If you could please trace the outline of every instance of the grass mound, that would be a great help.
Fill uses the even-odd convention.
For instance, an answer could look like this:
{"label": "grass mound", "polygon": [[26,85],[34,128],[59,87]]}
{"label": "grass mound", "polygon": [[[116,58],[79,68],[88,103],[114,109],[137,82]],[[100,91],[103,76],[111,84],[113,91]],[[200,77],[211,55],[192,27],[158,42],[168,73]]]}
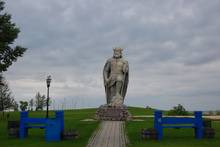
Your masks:
{"label": "grass mound", "polygon": [[[153,118],[143,118],[142,117],[143,121],[130,121],[126,122],[126,131],[130,142],[129,146],[134,147],[147,147],[145,146],[152,147],[208,147],[206,146],[215,147],[219,147],[220,145],[220,122],[218,121],[213,121],[213,127],[215,130],[216,134],[214,139],[206,139],[196,140],[194,137],[194,130],[192,129],[164,129],[164,134],[163,139],[162,141],[150,140],[142,140],[141,137],[141,129],[146,128],[153,128],[153,122],[154,124]],[[133,107],[129,107],[129,109],[132,115],[140,116],[143,115],[153,115],[153,109],[139,108]]]}
{"label": "grass mound", "polygon": [[[22,146],[29,147],[51,147],[73,147],[71,146],[78,147],[85,147],[90,137],[97,127],[99,123],[98,121],[82,121],[80,120],[87,119],[92,119],[95,113],[96,109],[79,109],[77,110],[66,110],[64,113],[65,129],[76,129],[79,133],[79,138],[75,140],[68,141],[54,142],[49,143],[45,142],[44,135],[44,130],[42,129],[30,129],[29,131],[29,135],[26,139],[22,140],[16,139],[9,139],[7,135],[7,121],[0,121],[0,147],[17,147],[19,146],[24,147]],[[42,112],[30,112],[29,115],[31,117],[45,117],[46,113],[41,111]],[[17,112],[11,112],[10,115],[10,120],[19,120],[19,113]],[[54,112],[50,112],[48,116],[53,117],[54,116]]]}
{"label": "grass mound", "polygon": [[[69,141],[54,142],[50,143],[45,142],[44,137],[44,130],[38,129],[30,129],[29,134],[27,138],[23,140],[15,139],[9,139],[7,135],[7,121],[0,120],[0,147],[19,147],[17,146],[26,147],[71,147],[85,147],[88,142],[89,138],[99,125],[99,121],[80,121],[87,119],[93,119],[94,115],[95,115],[96,109],[80,109],[76,110],[66,110],[64,113],[65,129],[76,129],[80,135],[78,139]],[[214,121],[213,126],[216,132],[216,137],[213,139],[206,139],[198,140],[194,139],[194,129],[164,129],[164,136],[162,141],[148,140],[141,140],[141,129],[146,128],[153,128],[153,118],[142,118],[141,117],[142,121],[130,121],[126,122],[126,126],[125,128],[130,142],[129,146],[134,147],[146,147],[144,146],[153,147],[208,147],[206,146],[215,147],[220,147],[220,122]],[[134,116],[153,115],[154,109],[150,109],[134,107],[128,107],[129,112]],[[30,112],[30,117],[45,117],[45,112]],[[10,112],[10,120],[19,120],[19,112]],[[48,114],[52,117],[55,115],[52,111]]]}

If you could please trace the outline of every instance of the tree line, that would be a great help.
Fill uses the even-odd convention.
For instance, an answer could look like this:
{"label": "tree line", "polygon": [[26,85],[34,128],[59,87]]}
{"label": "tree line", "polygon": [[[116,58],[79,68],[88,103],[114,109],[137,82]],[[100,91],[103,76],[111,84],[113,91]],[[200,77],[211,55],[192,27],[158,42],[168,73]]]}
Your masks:
{"label": "tree line", "polygon": [[10,89],[9,88],[8,84],[5,79],[5,78],[2,77],[2,81],[3,85],[1,86],[0,87],[0,111],[2,111],[4,116],[4,111],[19,111],[19,108],[21,111],[25,111],[27,110],[32,111],[36,110],[35,111],[43,110],[46,106],[47,100],[45,96],[45,95],[40,94],[40,92],[37,92],[34,98],[32,98],[29,100],[22,100],[18,102],[14,100],[14,98]]}

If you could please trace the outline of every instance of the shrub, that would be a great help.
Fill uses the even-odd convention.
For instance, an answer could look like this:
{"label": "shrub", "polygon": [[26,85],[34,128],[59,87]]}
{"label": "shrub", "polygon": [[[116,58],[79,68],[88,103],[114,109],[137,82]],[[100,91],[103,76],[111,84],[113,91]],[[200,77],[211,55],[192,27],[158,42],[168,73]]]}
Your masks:
{"label": "shrub", "polygon": [[167,114],[170,115],[189,115],[189,112],[187,111],[186,110],[181,104],[177,104],[179,105],[173,107],[173,109],[169,110]]}

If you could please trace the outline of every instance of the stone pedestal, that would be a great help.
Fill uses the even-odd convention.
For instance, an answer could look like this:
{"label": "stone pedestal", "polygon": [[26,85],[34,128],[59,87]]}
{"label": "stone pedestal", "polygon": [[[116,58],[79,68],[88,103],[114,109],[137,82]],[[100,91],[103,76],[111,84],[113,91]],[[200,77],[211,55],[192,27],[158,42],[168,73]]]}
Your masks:
{"label": "stone pedestal", "polygon": [[130,113],[128,111],[126,106],[125,105],[119,106],[113,106],[105,105],[101,105],[98,109],[96,113],[96,119],[100,120],[104,120],[119,121],[125,121],[130,119],[131,117]]}

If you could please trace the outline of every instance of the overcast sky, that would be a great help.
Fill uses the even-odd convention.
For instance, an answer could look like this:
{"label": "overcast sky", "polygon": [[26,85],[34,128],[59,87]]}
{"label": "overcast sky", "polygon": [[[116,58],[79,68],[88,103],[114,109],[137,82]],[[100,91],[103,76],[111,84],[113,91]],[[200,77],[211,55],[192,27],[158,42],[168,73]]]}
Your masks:
{"label": "overcast sky", "polygon": [[51,97],[56,101],[54,107],[60,107],[64,103],[66,108],[73,107],[97,107],[106,102],[103,84],[102,73],[103,67],[107,59],[112,56],[112,48],[117,46],[124,48],[124,58],[128,60],[130,68],[130,81],[126,98],[124,104],[134,106],[149,106],[160,109],[169,109],[178,103],[182,104],[189,110],[213,110],[220,109],[220,0],[145,0],[102,0],[7,0],[6,5],[6,11],[12,14],[12,20],[20,27],[21,33],[15,43],[28,48],[26,53],[4,73],[10,85],[16,100],[35,98],[34,97],[37,91],[46,94],[46,84],[45,80],[47,75],[52,75],[51,91]]}

